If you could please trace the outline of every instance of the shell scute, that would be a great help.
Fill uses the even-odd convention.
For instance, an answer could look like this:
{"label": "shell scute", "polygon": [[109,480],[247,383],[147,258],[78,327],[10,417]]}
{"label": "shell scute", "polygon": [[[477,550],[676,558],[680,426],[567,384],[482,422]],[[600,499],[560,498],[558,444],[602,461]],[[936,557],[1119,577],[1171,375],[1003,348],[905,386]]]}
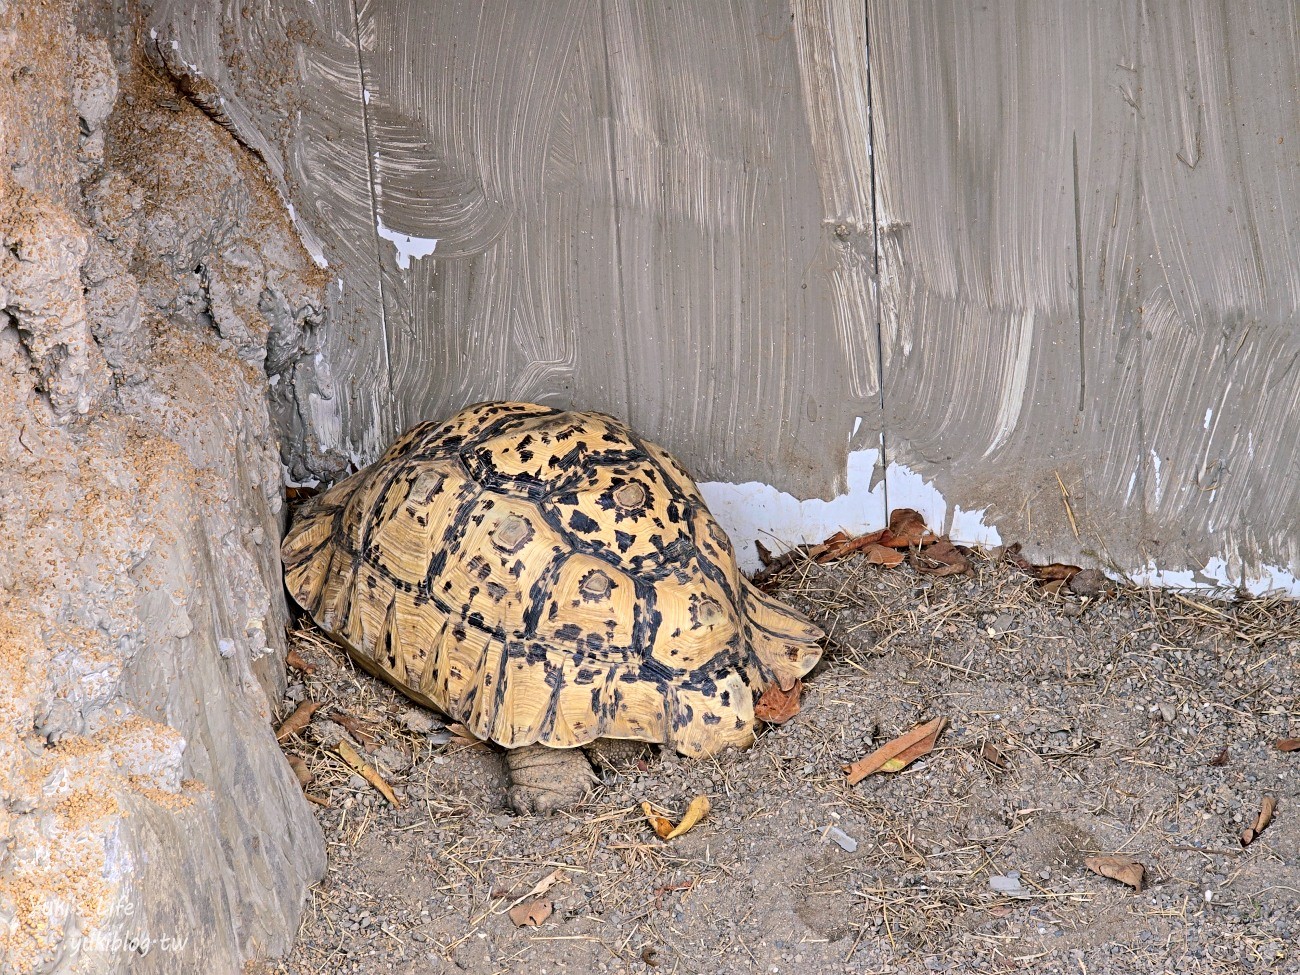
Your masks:
{"label": "shell scute", "polygon": [[566,412],[531,404],[485,402],[440,423],[421,423],[402,435],[378,462],[303,507],[283,545],[287,585],[293,597],[367,669],[464,723],[474,734],[511,746],[540,742],[564,748],[604,736],[667,742],[690,756],[752,741],[754,694],[772,682],[785,687],[816,664],[820,631],[786,606],[756,591],[739,572],[727,535],[710,515],[692,479],[665,450],[638,438],[621,422],[604,414]]}

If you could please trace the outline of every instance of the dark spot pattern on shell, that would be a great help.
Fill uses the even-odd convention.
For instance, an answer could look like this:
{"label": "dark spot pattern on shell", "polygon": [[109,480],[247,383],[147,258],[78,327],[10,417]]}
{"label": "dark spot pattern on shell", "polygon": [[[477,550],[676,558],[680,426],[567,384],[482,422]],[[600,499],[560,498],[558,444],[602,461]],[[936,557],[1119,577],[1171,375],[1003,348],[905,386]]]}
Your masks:
{"label": "dark spot pattern on shell", "polygon": [[[331,597],[330,616],[339,626],[360,601],[379,599],[406,612],[431,614],[419,627],[433,643],[402,639],[396,626],[364,626],[364,651],[386,670],[438,697],[477,733],[491,733],[511,693],[525,692],[542,710],[519,716],[513,734],[567,737],[623,722],[621,733],[671,739],[691,734],[691,748],[706,750],[709,735],[732,735],[753,719],[740,717],[737,691],[769,678],[776,663],[757,661],[749,646],[761,640],[789,660],[808,659],[808,645],[750,625],[730,542],[707,511],[690,476],[665,451],[634,436],[621,422],[599,414],[574,414],[529,404],[491,403],[471,407],[442,423],[422,423],[403,434],[377,466],[348,480],[363,505],[317,499],[305,510],[327,513],[333,527],[327,542],[349,558],[356,588]],[[584,687],[577,712],[564,687]],[[409,556],[413,542],[425,548],[413,572]],[[661,708],[647,705],[646,688],[662,696]],[[326,557],[322,541],[301,557]],[[660,585],[672,612],[658,606]]]}

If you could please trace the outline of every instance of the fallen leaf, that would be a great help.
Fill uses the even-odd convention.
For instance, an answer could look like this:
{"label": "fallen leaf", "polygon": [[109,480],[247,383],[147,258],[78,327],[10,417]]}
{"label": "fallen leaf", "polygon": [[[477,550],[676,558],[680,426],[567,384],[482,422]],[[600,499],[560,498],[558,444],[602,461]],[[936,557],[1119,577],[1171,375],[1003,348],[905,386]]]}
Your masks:
{"label": "fallen leaf", "polygon": [[376,732],[377,726],[371,722],[363,720],[343,711],[331,712],[330,719],[343,727],[365,746],[372,746],[377,744],[379,740]]}
{"label": "fallen leaf", "polygon": [[1082,571],[1081,567],[1062,563],[1051,563],[1046,565],[1033,567],[1033,573],[1041,582],[1068,581]]}
{"label": "fallen leaf", "polygon": [[755,544],[756,549],[760,562],[763,567],[769,567],[775,559],[771,552],[761,541],[756,539]]}
{"label": "fallen leaf", "polygon": [[880,539],[879,544],[892,548],[907,548],[930,543],[938,537],[927,531],[923,516],[917,511],[907,508],[898,508],[891,512],[888,529]]}
{"label": "fallen leaf", "polygon": [[559,883],[565,882],[569,879],[567,871],[563,868],[556,868],[537,882],[524,898],[540,896]]}
{"label": "fallen leaf", "polygon": [[771,684],[754,704],[754,714],[757,719],[772,724],[782,724],[794,717],[799,712],[802,687],[802,682],[796,679],[790,689],[784,690],[777,684]]}
{"label": "fallen leaf", "polygon": [[659,964],[657,950],[648,946],[641,949],[640,956],[642,962],[649,967],[657,967]]}
{"label": "fallen leaf", "polygon": [[1006,770],[1008,766],[1005,756],[993,745],[986,741],[981,744],[979,752],[979,757],[991,766],[999,770]]}
{"label": "fallen leaf", "polygon": [[1121,882],[1133,888],[1137,892],[1141,892],[1145,871],[1145,866],[1133,858],[1121,855],[1114,856],[1097,856],[1086,858],[1085,865],[1088,869],[1101,876]]}
{"label": "fallen leaf", "polygon": [[399,807],[400,803],[387,782],[369,765],[346,739],[338,741],[337,750],[344,761],[384,796],[391,806]]}
{"label": "fallen leaf", "polygon": [[1300,750],[1300,738],[1288,738],[1284,739],[1277,739],[1274,744],[1275,749],[1284,752],[1290,752]]}
{"label": "fallen leaf", "polygon": [[1022,544],[1018,542],[1006,547],[1003,553],[1003,559],[1017,568],[1029,575],[1033,575],[1034,571],[1034,566],[1020,554],[1022,549]]}
{"label": "fallen leaf", "polygon": [[837,532],[818,545],[808,550],[808,556],[820,564],[843,558],[858,552],[867,552],[868,561],[874,564],[895,565],[902,559],[893,550],[880,544],[881,540],[889,534],[886,528],[867,534],[851,537],[842,532]]}
{"label": "fallen leaf", "polygon": [[921,573],[939,576],[944,576],[969,572],[970,565],[962,552],[945,536],[936,540],[927,547],[913,553],[912,558],[914,567]]}
{"label": "fallen leaf", "polygon": [[301,788],[305,789],[313,781],[313,774],[302,759],[298,756],[294,755],[288,755],[287,758],[290,765],[293,770]]}
{"label": "fallen leaf", "polygon": [[1218,754],[1207,763],[1209,767],[1222,767],[1227,765],[1229,758],[1229,749],[1225,746]]}
{"label": "fallen leaf", "polygon": [[297,707],[293,713],[283,722],[277,731],[276,738],[278,742],[283,742],[302,731],[310,723],[312,716],[321,706],[320,702],[306,701]]}
{"label": "fallen leaf", "polygon": [[710,800],[705,795],[698,795],[691,801],[685,814],[682,819],[665,838],[671,840],[687,832],[700,822],[709,812],[711,808]]}
{"label": "fallen leaf", "polygon": [[662,839],[666,839],[673,829],[673,825],[670,820],[655,813],[650,803],[642,801],[642,806],[643,812],[649,822],[657,835]]}
{"label": "fallen leaf", "polygon": [[824,563],[840,557],[844,554],[844,547],[849,540],[844,532],[840,531],[835,533],[826,539],[822,543],[811,548],[808,553],[809,557],[819,563]]}
{"label": "fallen leaf", "polygon": [[503,910],[507,913],[526,901],[533,901],[539,898],[557,884],[569,880],[568,872],[563,868],[556,868],[540,880],[524,893],[520,894],[505,890],[493,890],[491,894],[493,898],[510,900],[512,902]]}
{"label": "fallen leaf", "polygon": [[549,918],[553,911],[553,904],[548,898],[541,897],[523,901],[509,910],[508,915],[516,927],[539,926]]}
{"label": "fallen leaf", "polygon": [[1253,826],[1243,831],[1241,838],[1241,845],[1245,847],[1251,844],[1267,827],[1271,821],[1277,805],[1275,797],[1265,795],[1261,804],[1261,809]]}
{"label": "fallen leaf", "polygon": [[842,768],[848,777],[848,785],[853,786],[876,771],[897,772],[913,761],[929,753],[933,748],[938,736],[947,725],[947,717],[941,717],[916,726],[905,734],[887,743],[861,759]]}
{"label": "fallen leaf", "polygon": [[878,545],[880,541],[887,533],[887,529],[880,529],[880,530],[862,535],[856,536],[846,543],[846,546],[849,551],[862,551],[874,545]]}
{"label": "fallen leaf", "polygon": [[290,649],[286,657],[286,662],[288,666],[309,675],[314,674],[316,669],[315,665],[308,663],[295,649]]}
{"label": "fallen leaf", "polygon": [[904,552],[876,543],[872,543],[863,549],[863,554],[867,562],[889,568],[897,566],[905,560]]}
{"label": "fallen leaf", "polygon": [[1066,580],[1058,579],[1045,582],[1041,584],[1041,589],[1045,592],[1052,595],[1057,595],[1066,585]]}

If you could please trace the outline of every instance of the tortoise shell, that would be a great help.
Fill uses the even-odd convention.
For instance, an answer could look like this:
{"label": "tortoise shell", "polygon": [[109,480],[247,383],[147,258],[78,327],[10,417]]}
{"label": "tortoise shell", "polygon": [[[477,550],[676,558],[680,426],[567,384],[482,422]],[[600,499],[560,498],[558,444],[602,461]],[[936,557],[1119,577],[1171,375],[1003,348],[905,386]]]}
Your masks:
{"label": "tortoise shell", "polygon": [[691,478],[669,454],[608,415],[495,401],[470,407],[443,423],[423,422],[402,435],[379,461],[304,504],[282,546],[288,590],[297,602],[366,669],[466,725],[476,735],[511,748],[536,743],[567,748],[605,737],[668,743],[690,757],[751,743],[755,693],[774,683],[787,689],[819,660],[821,631],[794,611],[757,590],[739,571],[729,539],[711,515]]}

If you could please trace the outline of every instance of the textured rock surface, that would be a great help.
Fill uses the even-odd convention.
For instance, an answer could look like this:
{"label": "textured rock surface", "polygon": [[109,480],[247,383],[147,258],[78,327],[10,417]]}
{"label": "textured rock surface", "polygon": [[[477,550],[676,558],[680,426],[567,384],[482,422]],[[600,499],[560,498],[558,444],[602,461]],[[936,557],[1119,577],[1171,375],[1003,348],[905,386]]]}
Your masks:
{"label": "textured rock surface", "polygon": [[146,45],[106,4],[0,2],[0,300],[0,522],[6,542],[0,560],[0,972],[237,972],[249,957],[284,952],[297,925],[306,886],[324,869],[322,838],[274,739],[272,707],[282,689],[284,608],[278,558],[281,468],[268,414],[267,348],[290,370],[321,317],[323,283],[250,154],[139,53]]}

